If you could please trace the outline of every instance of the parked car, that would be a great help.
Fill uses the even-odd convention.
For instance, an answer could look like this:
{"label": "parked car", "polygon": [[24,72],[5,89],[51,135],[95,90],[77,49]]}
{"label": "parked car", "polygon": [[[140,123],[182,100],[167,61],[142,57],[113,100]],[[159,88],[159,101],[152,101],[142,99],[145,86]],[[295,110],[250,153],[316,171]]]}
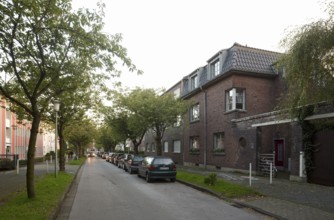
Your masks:
{"label": "parked car", "polygon": [[139,165],[138,170],[138,177],[145,177],[145,178],[147,182],[151,182],[152,179],[169,179],[172,181],[170,182],[175,182],[176,178],[176,166],[172,159],[170,157],[162,156],[145,156],[143,160]]}
{"label": "parked car", "polygon": [[117,166],[118,166],[119,159],[125,154],[121,153],[117,153],[113,158],[113,164]]}
{"label": "parked car", "polygon": [[115,153],[108,153],[105,157],[107,162],[111,162],[112,158]]}
{"label": "parked car", "polygon": [[127,171],[125,167],[125,163],[126,164],[128,160],[132,158],[133,154],[124,154],[124,155],[120,157],[118,164],[118,167],[124,169],[126,171]]}
{"label": "parked car", "polygon": [[138,172],[138,167],[140,162],[141,163],[143,161],[144,157],[140,155],[132,155],[127,161],[124,165],[126,166],[123,168],[131,174],[137,172]]}

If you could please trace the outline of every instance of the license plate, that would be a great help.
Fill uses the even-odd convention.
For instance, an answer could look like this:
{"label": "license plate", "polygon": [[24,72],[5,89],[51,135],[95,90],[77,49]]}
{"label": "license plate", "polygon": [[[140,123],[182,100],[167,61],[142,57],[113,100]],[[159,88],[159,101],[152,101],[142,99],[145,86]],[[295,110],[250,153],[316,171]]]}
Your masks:
{"label": "license plate", "polygon": [[169,170],[169,167],[160,167],[160,170]]}

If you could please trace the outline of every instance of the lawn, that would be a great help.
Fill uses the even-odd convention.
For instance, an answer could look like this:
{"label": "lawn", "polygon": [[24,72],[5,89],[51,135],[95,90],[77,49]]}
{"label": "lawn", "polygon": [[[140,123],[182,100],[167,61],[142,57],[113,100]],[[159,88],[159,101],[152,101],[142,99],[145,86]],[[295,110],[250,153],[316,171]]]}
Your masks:
{"label": "lawn", "polygon": [[[15,219],[36,220],[41,220],[50,219],[50,216],[54,213],[64,196],[74,178],[75,175],[64,172],[59,172],[56,178],[55,178],[54,174],[48,174],[41,177],[36,178],[35,183],[35,187],[36,197],[33,199],[28,199],[26,190],[13,195],[9,198],[7,200],[4,204],[0,205],[0,219],[9,220]],[[73,160],[68,164],[73,165],[80,165],[84,162],[86,158],[81,158],[78,160]]]}
{"label": "lawn", "polygon": [[177,172],[177,179],[185,182],[190,183],[203,188],[208,189],[224,197],[232,199],[241,198],[247,197],[260,196],[261,194],[249,187],[244,186],[234,183],[229,182],[220,178],[217,178],[217,181],[215,185],[209,185],[204,183],[205,175],[197,174],[185,171],[179,170]]}

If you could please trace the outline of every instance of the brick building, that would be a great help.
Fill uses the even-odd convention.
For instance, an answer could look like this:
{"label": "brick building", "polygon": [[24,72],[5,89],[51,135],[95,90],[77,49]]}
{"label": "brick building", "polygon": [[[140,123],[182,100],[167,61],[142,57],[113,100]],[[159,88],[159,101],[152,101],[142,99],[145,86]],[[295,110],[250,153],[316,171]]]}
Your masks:
{"label": "brick building", "polygon": [[[284,71],[277,68],[277,62],[281,54],[274,52],[248,47],[236,43],[231,47],[220,51],[210,58],[205,66],[199,68],[192,72],[167,91],[179,94],[182,99],[191,100],[195,103],[183,117],[182,123],[167,130],[163,139],[163,154],[172,157],[176,163],[192,166],[201,166],[211,169],[218,169],[248,171],[251,162],[253,171],[266,172],[268,168],[268,162],[272,162],[280,172],[288,174],[289,178],[299,180],[304,177],[303,145],[302,138],[303,132],[297,121],[280,111],[275,111],[280,98],[286,90],[284,79]],[[145,148],[146,154],[156,154],[151,146],[154,146],[154,139],[151,134],[147,133],[141,147]],[[312,119],[334,116],[333,109],[324,114],[316,116]]]}

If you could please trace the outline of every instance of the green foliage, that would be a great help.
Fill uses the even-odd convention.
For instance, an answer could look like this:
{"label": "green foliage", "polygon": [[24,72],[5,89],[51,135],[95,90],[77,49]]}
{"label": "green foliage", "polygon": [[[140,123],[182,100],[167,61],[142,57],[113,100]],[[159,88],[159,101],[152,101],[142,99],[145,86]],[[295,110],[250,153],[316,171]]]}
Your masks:
{"label": "green foliage", "polygon": [[287,47],[288,51],[282,58],[280,62],[281,67],[284,67],[286,71],[286,79],[288,86],[288,92],[284,97],[283,107],[294,110],[292,113],[297,116],[298,111],[294,111],[302,106],[318,103],[323,101],[334,100],[334,18],[334,3],[329,3],[327,7],[329,18],[317,21],[316,21],[298,28],[292,32],[283,40],[283,44]]}
{"label": "green foliage", "polygon": [[180,180],[211,190],[225,197],[230,198],[239,198],[253,196],[257,196],[261,195],[253,189],[252,188],[229,182],[222,179],[217,179],[217,181],[215,185],[208,185],[203,182],[204,175],[198,174],[193,173],[181,170],[177,170],[177,179]]}
{"label": "green foliage", "polygon": [[[34,159],[37,133],[41,119],[50,117],[51,108],[50,101],[55,98],[63,98],[67,106],[71,106],[74,113],[84,105],[87,105],[87,96],[91,97],[91,91],[96,91],[99,87],[101,93],[105,91],[104,82],[112,77],[118,76],[121,72],[115,68],[120,62],[131,71],[140,72],[128,57],[126,49],[120,45],[122,38],[120,34],[112,35],[103,33],[103,3],[98,11],[92,11],[81,9],[73,12],[70,0],[63,0],[51,1],[47,0],[33,1],[14,1],[0,1],[1,10],[0,21],[0,70],[1,74],[0,79],[0,94],[11,101],[13,110],[19,114],[19,120],[32,118],[31,136],[29,140],[27,170],[27,190],[29,199],[35,197],[34,187],[33,162],[30,158]],[[60,121],[60,132],[63,128],[64,121]],[[62,144],[65,140],[61,140],[61,155],[64,151]],[[78,107],[72,100],[80,101]],[[65,114],[62,110],[62,114],[65,120]],[[65,101],[69,94],[72,95]]]}
{"label": "green foliage", "polygon": [[87,119],[82,119],[82,121],[78,121],[73,123],[67,127],[66,126],[65,132],[65,136],[69,143],[75,146],[76,150],[80,156],[83,152],[88,146],[88,144],[92,143],[94,139],[97,135],[96,136],[97,132],[96,126],[91,120]]}
{"label": "green foliage", "polygon": [[135,151],[141,142],[147,130],[151,129],[155,134],[157,150],[158,156],[161,151],[161,140],[167,127],[172,126],[177,120],[178,116],[182,115],[186,112],[188,105],[186,101],[175,98],[174,94],[170,93],[159,94],[160,92],[153,89],[142,89],[138,88],[126,93],[115,93],[114,107],[113,105],[112,110],[108,112],[106,123],[121,136],[123,134],[127,138],[131,139],[135,147]]}
{"label": "green foliage", "polygon": [[86,158],[87,157],[82,157],[78,159],[74,159],[69,162],[69,165],[81,165],[85,162]]}
{"label": "green foliage", "polygon": [[205,184],[213,186],[216,185],[217,179],[217,175],[216,173],[212,173],[210,174],[209,175],[209,176],[204,178],[204,182]]}
{"label": "green foliage", "polygon": [[47,175],[38,180],[37,179],[36,188],[38,194],[34,200],[28,200],[24,192],[22,192],[13,195],[11,199],[0,206],[0,213],[1,219],[16,219],[39,220],[50,219],[52,213],[55,211],[74,177],[73,175],[64,172],[60,172],[56,179],[53,174]]}

